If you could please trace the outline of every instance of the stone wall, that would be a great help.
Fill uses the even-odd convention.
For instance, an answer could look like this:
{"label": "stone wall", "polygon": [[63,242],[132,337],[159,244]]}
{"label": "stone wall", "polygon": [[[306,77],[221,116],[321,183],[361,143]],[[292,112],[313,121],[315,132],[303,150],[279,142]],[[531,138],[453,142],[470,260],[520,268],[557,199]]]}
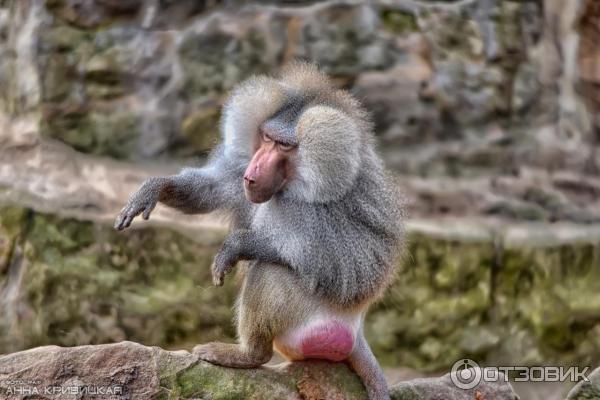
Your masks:
{"label": "stone wall", "polygon": [[[60,140],[83,152],[133,160],[202,156],[218,137],[217,128],[220,106],[232,85],[253,74],[276,73],[286,62],[298,58],[313,60],[362,99],[374,114],[377,131],[386,145],[390,165],[403,172],[431,175],[468,175],[492,171],[508,172],[524,163],[543,167],[583,169],[589,158],[589,119],[574,91],[578,35],[573,27],[580,11],[575,2],[488,0],[439,3],[426,1],[362,2],[333,1],[276,5],[243,4],[239,2],[103,1],[54,0],[50,1],[4,2],[3,81],[8,88],[2,108],[15,114],[32,108],[40,112],[40,135]],[[581,60],[587,67],[590,58]]]}
{"label": "stone wall", "polygon": [[[0,83],[3,87],[0,108],[5,114],[3,134],[26,141],[26,132],[65,143],[80,152],[136,162],[199,164],[217,140],[220,108],[234,84],[254,74],[275,73],[292,58],[314,60],[341,85],[354,92],[372,112],[383,154],[390,168],[405,176],[427,178],[408,188],[410,213],[417,216],[478,214],[528,220],[598,222],[600,185],[595,177],[600,164],[593,118],[597,58],[595,30],[588,28],[596,9],[578,7],[579,2],[489,0],[449,2],[411,1],[282,3],[210,2],[37,0],[4,3],[0,11]],[[440,188],[439,180],[457,189]]]}

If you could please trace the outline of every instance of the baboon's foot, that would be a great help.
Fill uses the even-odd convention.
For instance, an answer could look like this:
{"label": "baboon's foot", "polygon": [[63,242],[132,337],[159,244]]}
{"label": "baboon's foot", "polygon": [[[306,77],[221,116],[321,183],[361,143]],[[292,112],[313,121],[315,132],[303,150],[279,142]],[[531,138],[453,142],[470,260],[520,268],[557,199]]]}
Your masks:
{"label": "baboon's foot", "polygon": [[219,365],[236,368],[254,368],[262,365],[269,361],[272,355],[272,351],[257,351],[259,350],[250,351],[244,350],[240,344],[234,344],[215,342],[198,345],[193,348],[192,353],[198,355],[200,359],[214,364]]}

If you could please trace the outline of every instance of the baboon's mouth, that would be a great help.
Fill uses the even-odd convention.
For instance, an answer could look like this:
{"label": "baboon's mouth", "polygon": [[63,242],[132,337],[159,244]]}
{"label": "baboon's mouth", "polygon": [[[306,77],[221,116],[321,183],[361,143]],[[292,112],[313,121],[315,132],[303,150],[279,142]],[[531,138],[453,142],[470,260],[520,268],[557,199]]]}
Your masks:
{"label": "baboon's mouth", "polygon": [[276,188],[269,188],[263,189],[259,188],[255,185],[250,186],[247,181],[244,181],[244,192],[246,197],[250,202],[258,204],[266,202],[272,198],[275,194],[281,191],[285,186],[288,181],[284,178]]}
{"label": "baboon's mouth", "polygon": [[245,195],[250,202],[258,204],[263,203],[269,200],[275,194],[271,191],[252,189],[248,189],[245,185],[244,189]]}

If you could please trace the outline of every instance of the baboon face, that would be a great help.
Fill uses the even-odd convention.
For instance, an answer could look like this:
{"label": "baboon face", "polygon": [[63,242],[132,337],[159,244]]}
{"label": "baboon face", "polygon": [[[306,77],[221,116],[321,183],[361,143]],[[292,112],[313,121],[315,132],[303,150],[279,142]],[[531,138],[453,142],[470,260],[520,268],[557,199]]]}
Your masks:
{"label": "baboon face", "polygon": [[246,198],[253,203],[262,203],[268,201],[274,195],[282,191],[293,175],[294,167],[297,151],[297,144],[291,140],[285,141],[281,134],[283,132],[276,130],[270,120],[261,126],[258,133],[256,149],[250,162],[244,174],[244,186]]}

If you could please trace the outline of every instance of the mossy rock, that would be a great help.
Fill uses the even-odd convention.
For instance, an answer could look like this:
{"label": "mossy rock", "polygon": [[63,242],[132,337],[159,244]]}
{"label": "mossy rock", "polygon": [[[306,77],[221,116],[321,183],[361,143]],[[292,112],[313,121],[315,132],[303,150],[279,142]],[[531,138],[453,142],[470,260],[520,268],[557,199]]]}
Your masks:
{"label": "mossy rock", "polygon": [[498,271],[496,293],[497,302],[502,305],[497,311],[499,317],[506,325],[514,326],[516,330],[526,331],[538,345],[538,352],[523,360],[528,363],[542,363],[550,359],[564,363],[576,363],[593,364],[598,363],[598,355],[594,349],[598,346],[597,336],[594,332],[599,328],[598,319],[600,311],[600,244],[579,243],[552,247],[525,248],[520,246],[511,246],[505,250],[503,265]]}
{"label": "mossy rock", "polygon": [[[545,362],[593,364],[600,360],[597,343],[600,282],[600,245],[589,240],[573,241],[547,237],[501,240],[502,235],[468,230],[469,235],[463,235],[439,226],[436,231],[412,227],[408,240],[409,246],[395,281],[382,300],[369,311],[365,326],[367,337],[376,355],[385,366],[407,366],[426,371],[444,370],[465,356],[477,361],[509,358],[518,365],[537,364]],[[223,289],[211,286],[209,266],[217,249],[214,240],[204,245],[172,230],[152,226],[118,233],[111,226],[39,213],[17,207],[5,207],[0,212],[0,280],[6,288],[8,267],[23,274],[18,289],[21,295],[18,306],[11,306],[10,310],[21,310],[9,329],[6,317],[0,329],[0,353],[50,343],[69,345],[118,341],[126,338],[164,347],[190,347],[196,343],[217,339],[234,340],[233,305],[239,282],[230,278]]]}
{"label": "mossy rock", "polygon": [[444,368],[463,356],[484,355],[489,348],[489,341],[495,342],[496,338],[490,338],[490,332],[481,330],[485,324],[486,314],[491,304],[490,292],[491,268],[494,258],[494,245],[487,242],[457,240],[453,241],[416,234],[410,237],[407,256],[395,281],[382,301],[371,310],[367,317],[366,332],[376,354],[381,355],[381,361],[387,365],[409,365],[419,369],[432,371]]}
{"label": "mossy rock", "polygon": [[581,381],[569,392],[567,396],[567,400],[596,400],[600,399],[600,368],[598,368],[588,375],[587,374],[588,381]]}
{"label": "mossy rock", "polygon": [[409,12],[398,10],[381,10],[381,19],[384,27],[391,32],[397,35],[404,35],[419,31],[417,19],[415,15]]}
{"label": "mossy rock", "polygon": [[108,155],[119,159],[128,158],[134,151],[141,132],[141,123],[140,118],[137,114],[127,111],[120,111],[109,113],[91,112],[75,109],[57,113],[46,118],[41,125],[41,132],[45,136],[60,140],[72,146],[77,150],[88,153],[102,155]]}
{"label": "mossy rock", "polygon": [[327,73],[336,77],[346,79],[353,79],[363,71],[384,69],[394,64],[394,60],[399,56],[390,39],[380,34],[381,21],[377,12],[366,4],[352,5],[353,4],[336,3],[322,10],[313,18],[307,18],[300,31],[300,41],[302,48],[298,50],[299,56],[314,61]]}
{"label": "mossy rock", "polygon": [[237,83],[250,76],[270,72],[272,66],[265,58],[266,38],[258,31],[251,31],[243,38],[230,34],[216,28],[213,32],[201,34],[190,34],[183,39],[178,51],[185,78],[183,93],[187,98],[217,97],[229,90]]}
{"label": "mossy rock", "polygon": [[41,39],[40,45],[47,50],[55,52],[66,53],[75,51],[82,43],[91,41],[93,38],[92,32],[70,26],[71,25],[57,24],[46,29]]}
{"label": "mossy rock", "polygon": [[4,209],[0,215],[0,287],[6,284],[8,269],[13,259],[15,248],[23,232],[26,228],[28,223],[28,214],[27,210],[17,207],[9,207]]}
{"label": "mossy rock", "polygon": [[541,207],[536,204],[532,204],[523,202],[509,201],[504,201],[502,200],[491,204],[484,210],[485,213],[491,215],[519,220],[540,221],[549,221],[549,214]]}
{"label": "mossy rock", "polygon": [[[224,288],[216,289],[211,284],[209,267],[216,250],[215,246],[199,244],[176,232],[149,228],[118,233],[108,226],[31,212],[22,223],[21,239],[22,259],[15,260],[23,275],[17,290],[22,294],[22,302],[17,306],[24,311],[12,333],[19,335],[19,346],[24,347],[47,344],[77,345],[83,343],[101,343],[131,338],[151,344],[178,345],[234,336],[231,311],[236,287],[235,279],[231,278]],[[2,243],[14,236],[4,237],[5,232],[11,232],[15,213],[22,215],[30,211],[7,208],[0,212],[3,229]],[[0,339],[0,353],[16,349]]]}
{"label": "mossy rock", "polygon": [[131,17],[136,14],[144,2],[140,0],[104,1],[87,1],[82,3],[76,0],[49,0],[44,3],[52,16],[68,24],[82,28],[88,29],[92,29],[109,26],[122,17],[127,16]]}
{"label": "mossy rock", "polygon": [[[311,399],[336,399],[357,400],[366,399],[367,395],[363,383],[346,364],[312,360],[246,369],[228,368],[210,364],[185,351],[170,352],[156,347],[148,347],[132,342],[67,348],[55,346],[42,347],[0,357],[0,367],[5,379],[0,382],[0,396],[11,397],[21,389],[12,382],[26,382],[23,386],[42,392],[48,387],[64,390],[75,386],[97,388],[112,397],[166,399],[209,399],[216,400]],[[500,377],[497,382],[481,382],[475,387],[467,390],[456,388],[449,373],[440,377],[410,380],[390,387],[390,395],[393,400],[436,400],[440,399],[471,400],[477,397],[499,400],[518,400],[510,384]]]}
{"label": "mossy rock", "polygon": [[504,234],[500,232],[488,236],[461,237],[455,234],[437,236],[434,232],[424,233],[418,230],[410,234],[407,255],[396,280],[380,303],[373,307],[367,316],[366,333],[374,351],[386,366],[406,365],[423,370],[439,370],[450,367],[458,358],[467,357],[480,361],[509,359],[516,365],[537,365],[554,362],[558,365],[593,365],[599,362],[597,331],[600,312],[600,244],[593,241],[592,236],[565,240],[557,227],[557,232],[527,236],[526,232],[503,243]]}
{"label": "mossy rock", "polygon": [[129,49],[116,45],[103,51],[98,52],[94,54],[87,60],[83,66],[83,70],[85,74],[86,81],[109,86],[118,86],[123,84],[123,81],[131,71],[133,62],[131,59],[131,49]]}
{"label": "mossy rock", "polygon": [[61,102],[66,100],[72,92],[77,73],[76,72],[76,64],[69,60],[69,57],[59,53],[55,53],[47,57],[44,74],[42,76],[42,97],[43,101]]}

